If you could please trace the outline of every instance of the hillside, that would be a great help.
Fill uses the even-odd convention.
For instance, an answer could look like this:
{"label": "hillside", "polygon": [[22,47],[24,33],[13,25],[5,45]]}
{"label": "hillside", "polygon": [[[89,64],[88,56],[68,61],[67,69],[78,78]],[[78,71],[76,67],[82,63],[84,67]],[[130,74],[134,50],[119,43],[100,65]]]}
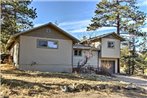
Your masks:
{"label": "hillside", "polygon": [[[119,97],[128,98],[146,98],[147,96],[144,90],[140,88],[135,88],[129,89],[127,84],[123,82],[117,81],[117,79],[112,77],[100,75],[88,74],[79,74],[59,73],[44,72],[32,71],[24,71],[18,70],[11,66],[7,65],[2,65],[0,66],[1,72],[1,96],[5,96],[5,98],[54,98],[96,98],[100,97],[109,98],[113,97],[114,98],[121,98]],[[67,90],[62,89],[67,86]]]}

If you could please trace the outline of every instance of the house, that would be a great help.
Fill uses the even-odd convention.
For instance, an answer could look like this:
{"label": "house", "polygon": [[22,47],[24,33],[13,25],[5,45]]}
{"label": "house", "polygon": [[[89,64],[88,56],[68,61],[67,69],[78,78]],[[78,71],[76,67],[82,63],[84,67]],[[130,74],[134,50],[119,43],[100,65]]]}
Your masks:
{"label": "house", "polygon": [[98,70],[107,69],[108,72],[113,73],[118,73],[119,71],[120,46],[120,42],[124,39],[115,33],[110,33],[99,36],[94,37],[80,42],[80,41],[61,29],[55,25],[51,23],[50,23],[31,29],[27,31],[16,34],[11,37],[7,44],[7,49],[9,49],[10,53],[13,57],[13,61],[16,67],[23,70],[37,70],[42,71],[63,72],[72,72],[72,69],[85,60],[85,56],[88,56],[88,60],[86,64],[86,66],[91,66],[98,69]]}
{"label": "house", "polygon": [[73,59],[72,57],[73,45],[78,42],[79,42],[79,40],[70,35],[66,32],[61,29],[55,25],[51,23],[50,23],[43,25],[24,32],[16,34],[17,35],[12,36],[8,42],[7,47],[10,51],[10,53],[13,57],[13,61],[16,67],[23,70],[35,70],[44,71],[63,72],[71,72],[72,70]]}
{"label": "house", "polygon": [[86,64],[85,63],[86,68],[87,66],[91,67],[98,68],[97,65],[98,67],[98,59],[97,61],[98,55],[98,51],[99,49],[94,47],[83,45],[85,44],[78,44],[80,43],[76,44],[73,46],[73,68],[76,68],[78,64],[79,63],[84,61],[85,60],[85,56],[89,56],[89,58]]}
{"label": "house", "polygon": [[96,57],[97,62],[95,62],[95,65],[97,65],[96,68],[100,70],[104,70],[109,72],[110,73],[119,73],[119,69],[120,69],[119,65],[120,53],[120,45],[121,41],[123,41],[125,40],[114,32],[111,33],[109,33],[94,37],[87,40],[85,40],[81,42],[80,43],[84,45],[89,46],[96,48],[97,48],[97,59]]}

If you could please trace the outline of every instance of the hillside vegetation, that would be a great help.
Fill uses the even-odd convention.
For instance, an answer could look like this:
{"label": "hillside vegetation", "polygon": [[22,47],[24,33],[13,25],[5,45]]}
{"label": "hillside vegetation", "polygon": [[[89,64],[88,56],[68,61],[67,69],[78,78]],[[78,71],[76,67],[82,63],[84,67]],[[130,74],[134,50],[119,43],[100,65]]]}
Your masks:
{"label": "hillside vegetation", "polygon": [[[116,98],[121,98],[119,97],[128,98],[145,98],[147,97],[145,91],[139,88],[137,89],[127,89],[126,87],[128,84],[119,81],[115,78],[107,76],[90,74],[92,75],[86,74],[79,74],[59,73],[44,72],[32,71],[23,71],[16,69],[13,67],[9,65],[2,65],[0,66],[1,72],[1,96],[7,98],[70,98],[96,98],[100,97],[111,98],[111,97]],[[67,90],[62,89],[67,86]]]}

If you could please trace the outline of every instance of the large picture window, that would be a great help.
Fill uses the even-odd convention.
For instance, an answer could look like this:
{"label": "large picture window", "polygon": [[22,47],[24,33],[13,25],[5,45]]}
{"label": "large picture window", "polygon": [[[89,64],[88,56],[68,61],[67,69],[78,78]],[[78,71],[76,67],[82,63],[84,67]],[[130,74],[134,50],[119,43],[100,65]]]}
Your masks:
{"label": "large picture window", "polygon": [[58,41],[48,40],[37,40],[37,47],[40,48],[46,48],[57,49],[58,47]]}

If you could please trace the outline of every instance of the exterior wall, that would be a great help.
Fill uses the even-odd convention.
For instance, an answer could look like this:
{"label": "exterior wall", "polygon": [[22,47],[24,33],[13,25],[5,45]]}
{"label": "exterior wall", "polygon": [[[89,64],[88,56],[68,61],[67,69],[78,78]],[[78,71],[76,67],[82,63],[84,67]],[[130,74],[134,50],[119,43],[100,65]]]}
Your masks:
{"label": "exterior wall", "polygon": [[99,66],[101,69],[102,65],[101,67],[101,62],[102,60],[115,61],[115,73],[118,73],[118,67],[117,69],[118,65],[118,60],[116,59],[105,58],[104,60],[104,58],[100,58],[99,61]]}
{"label": "exterior wall", "polygon": [[[72,68],[72,40],[55,39],[51,38],[34,37],[30,36],[20,36],[20,54],[19,59],[20,69],[29,70],[49,71],[62,72],[71,72]],[[51,49],[41,48],[37,48],[37,41],[38,39],[53,40],[58,41],[58,49]]]}
{"label": "exterior wall", "polygon": [[[120,40],[108,38],[102,38],[102,39],[101,43],[102,41],[101,46],[101,57],[108,58],[120,58]],[[115,45],[115,47],[113,48],[108,48],[108,41],[114,41]]]}
{"label": "exterior wall", "polygon": [[62,34],[64,33],[61,33],[52,27],[50,26],[46,26],[41,28],[40,28],[36,30],[34,30],[30,32],[23,34],[26,36],[39,37],[44,38],[48,38],[59,39],[63,39],[66,40],[64,39],[68,40],[72,40],[70,38],[64,35]]}
{"label": "exterior wall", "polygon": [[18,67],[19,62],[18,64],[19,58],[19,43],[17,42],[15,42],[13,48],[11,48],[10,53],[12,57],[13,55],[13,61],[16,67]]}
{"label": "exterior wall", "polygon": [[[92,66],[96,68],[98,68],[98,55],[97,51],[93,51],[92,53],[93,55],[88,61],[86,65],[88,65]],[[89,51],[90,50],[82,50],[82,56],[74,56],[74,51],[73,54],[73,66],[76,67],[77,67],[79,61],[84,60],[85,53]]]}

